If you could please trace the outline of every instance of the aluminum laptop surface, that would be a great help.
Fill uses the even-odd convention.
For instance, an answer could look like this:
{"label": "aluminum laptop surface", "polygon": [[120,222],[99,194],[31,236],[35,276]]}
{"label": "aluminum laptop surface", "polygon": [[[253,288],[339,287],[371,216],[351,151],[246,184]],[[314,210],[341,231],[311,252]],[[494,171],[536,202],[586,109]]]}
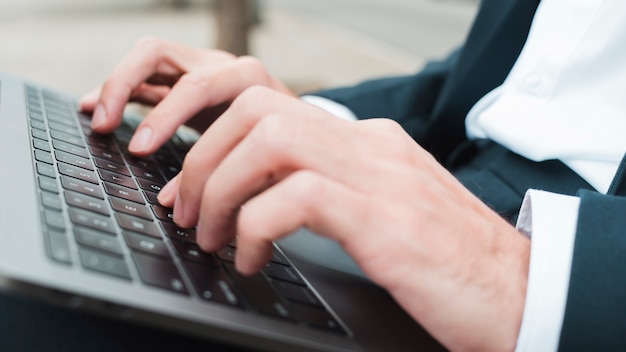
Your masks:
{"label": "aluminum laptop surface", "polygon": [[[311,254],[302,248],[309,245],[312,237],[304,230],[276,248],[273,260],[261,273],[251,278],[240,277],[233,269],[232,256],[237,247],[235,243],[216,254],[201,253],[195,245],[193,229],[179,229],[171,221],[171,211],[156,204],[154,197],[162,185],[176,173],[194,135],[181,130],[168,144],[163,153],[144,160],[128,154],[125,147],[136,121],[127,120],[123,128],[111,136],[97,136],[90,131],[87,117],[62,104],[74,101],[72,97],[7,74],[0,74],[0,249],[0,282],[4,289],[66,306],[157,326],[197,336],[264,350],[305,351],[366,351],[437,350],[442,348],[400,309],[385,292],[364,278],[310,260]],[[338,250],[337,257],[345,255]]]}

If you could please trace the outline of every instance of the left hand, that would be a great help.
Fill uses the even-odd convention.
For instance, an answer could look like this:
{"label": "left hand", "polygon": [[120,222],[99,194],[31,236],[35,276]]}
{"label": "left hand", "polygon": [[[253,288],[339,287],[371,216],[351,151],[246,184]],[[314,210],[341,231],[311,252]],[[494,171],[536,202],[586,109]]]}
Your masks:
{"label": "left hand", "polygon": [[265,88],[254,87],[243,92],[229,108],[203,135],[186,157],[181,174],[162,191],[159,199],[168,206],[174,204],[175,222],[184,227],[197,226],[199,246],[208,251],[215,251],[230,242],[237,235],[236,268],[244,274],[251,274],[261,269],[271,257],[272,243],[303,226],[339,242],[372,280],[388,290],[398,303],[436,338],[450,349],[513,350],[518,336],[524,304],[528,270],[529,241],[468,191],[427,152],[421,148],[396,123],[386,119],[375,119],[352,122],[340,120],[313,106]]}

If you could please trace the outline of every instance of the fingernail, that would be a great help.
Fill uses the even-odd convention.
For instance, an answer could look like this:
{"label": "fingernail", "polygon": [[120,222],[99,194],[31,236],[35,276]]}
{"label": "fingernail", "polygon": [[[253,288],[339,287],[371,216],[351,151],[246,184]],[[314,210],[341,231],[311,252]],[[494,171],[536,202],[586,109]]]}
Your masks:
{"label": "fingernail", "polygon": [[106,111],[103,105],[102,104],[98,104],[94,110],[94,111],[92,119],[92,125],[93,129],[97,129],[106,123]]}
{"label": "fingernail", "polygon": [[175,186],[176,182],[176,178],[175,178],[171,180],[162,188],[157,197],[160,204],[166,206],[170,206],[173,202],[176,188]]}
{"label": "fingernail", "polygon": [[138,130],[133,136],[129,145],[129,150],[135,153],[144,151],[148,149],[151,143],[153,134],[151,128],[147,127],[143,127]]}

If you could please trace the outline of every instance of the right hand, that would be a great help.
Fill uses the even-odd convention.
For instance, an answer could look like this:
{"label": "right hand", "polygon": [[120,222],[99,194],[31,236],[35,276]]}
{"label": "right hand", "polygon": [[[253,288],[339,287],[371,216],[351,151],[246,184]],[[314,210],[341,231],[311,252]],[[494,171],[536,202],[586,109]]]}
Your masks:
{"label": "right hand", "polygon": [[265,86],[288,95],[295,96],[286,86],[270,75],[262,64],[255,58],[247,56],[237,57],[224,51],[195,49],[171,42],[149,37],[140,40],[128,54],[123,58],[103,85],[93,92],[84,96],[80,103],[80,108],[84,111],[93,113],[92,127],[96,133],[110,133],[120,125],[124,108],[128,102],[133,101],[155,106],[153,110],[148,114],[139,126],[129,146],[129,150],[138,155],[148,155],[154,152],[174,134],[177,128],[202,112],[205,126],[211,124],[239,94],[251,86]]}

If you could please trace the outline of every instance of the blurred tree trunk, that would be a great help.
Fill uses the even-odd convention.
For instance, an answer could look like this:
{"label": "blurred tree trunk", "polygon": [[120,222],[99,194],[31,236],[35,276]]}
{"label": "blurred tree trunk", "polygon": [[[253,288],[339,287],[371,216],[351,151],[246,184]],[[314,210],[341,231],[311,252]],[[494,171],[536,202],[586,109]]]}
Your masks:
{"label": "blurred tree trunk", "polygon": [[223,50],[230,52],[238,56],[249,54],[249,40],[248,36],[251,26],[252,12],[250,0],[215,0],[214,3],[217,28],[217,48]]}

